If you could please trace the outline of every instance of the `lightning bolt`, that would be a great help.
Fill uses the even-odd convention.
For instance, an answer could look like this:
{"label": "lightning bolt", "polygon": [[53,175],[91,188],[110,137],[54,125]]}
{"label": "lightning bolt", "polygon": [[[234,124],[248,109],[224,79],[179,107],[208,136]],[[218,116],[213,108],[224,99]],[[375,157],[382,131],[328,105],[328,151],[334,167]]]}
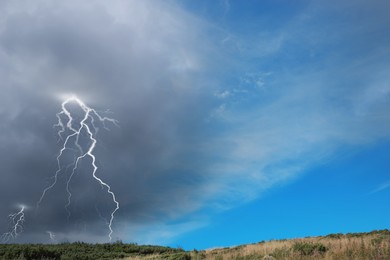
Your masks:
{"label": "lightning bolt", "polygon": [[[85,158],[88,157],[92,160],[92,176],[107,192],[110,195],[115,206],[115,209],[110,212],[110,219],[107,224],[108,226],[109,232],[108,236],[110,241],[112,240],[112,224],[114,220],[114,215],[119,208],[119,204],[114,193],[109,185],[96,175],[98,168],[96,164],[96,158],[94,154],[94,150],[97,144],[96,135],[99,129],[95,124],[98,120],[106,130],[107,129],[106,124],[108,122],[118,126],[118,122],[114,119],[102,116],[95,110],[89,107],[78,98],[73,96],[64,101],[61,105],[61,111],[55,115],[57,116],[58,122],[54,127],[59,127],[58,136],[60,140],[64,140],[57,158],[57,169],[53,177],[53,182],[43,190],[42,194],[37,204],[37,208],[39,207],[47,192],[53,188],[56,184],[60,175],[64,168],[61,162],[64,152],[72,146],[72,140],[78,151],[74,161],[72,171],[66,182],[67,201],[65,208],[68,213],[68,220],[70,216],[69,206],[71,205],[71,199],[72,195],[70,187],[72,179],[75,174],[80,162]],[[71,103],[75,104],[83,110],[82,120],[75,120],[71,113],[67,107]],[[84,151],[83,147],[79,144],[80,137],[84,133],[86,133],[89,143]]]}
{"label": "lightning bolt", "polygon": [[46,232],[49,236],[50,240],[54,242],[57,242],[55,233],[51,231],[46,231]]}
{"label": "lightning bolt", "polygon": [[13,239],[16,239],[19,234],[23,232],[23,224],[25,220],[24,209],[25,211],[25,206],[21,205],[19,211],[13,214],[9,214],[10,224],[11,226],[10,231],[3,234],[0,236],[2,242],[6,243]]}

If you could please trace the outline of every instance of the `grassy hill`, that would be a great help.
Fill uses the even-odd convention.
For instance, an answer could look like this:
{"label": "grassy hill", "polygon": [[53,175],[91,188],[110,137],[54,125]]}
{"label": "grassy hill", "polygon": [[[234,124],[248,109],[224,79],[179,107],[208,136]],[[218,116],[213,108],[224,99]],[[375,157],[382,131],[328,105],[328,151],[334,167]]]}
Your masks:
{"label": "grassy hill", "polygon": [[390,259],[390,230],[386,230],[374,231],[366,233],[333,234],[325,236],[303,238],[297,239],[262,241],[258,243],[218,249],[185,251],[181,249],[167,247],[131,244],[125,244],[120,242],[109,244],[65,243],[53,245],[33,244],[0,244],[0,259],[48,259],[77,259],[81,260],[94,259],[179,259],[213,259],[217,260],[230,259],[244,260],[255,259],[367,259]]}
{"label": "grassy hill", "polygon": [[367,233],[333,234],[325,236],[302,238],[297,239],[264,241],[258,243],[228,248],[208,250],[199,252],[192,252],[192,259],[213,259],[217,260],[228,259],[246,260],[253,259],[333,259],[361,259],[390,260],[390,230],[382,230],[380,231],[374,231]]}

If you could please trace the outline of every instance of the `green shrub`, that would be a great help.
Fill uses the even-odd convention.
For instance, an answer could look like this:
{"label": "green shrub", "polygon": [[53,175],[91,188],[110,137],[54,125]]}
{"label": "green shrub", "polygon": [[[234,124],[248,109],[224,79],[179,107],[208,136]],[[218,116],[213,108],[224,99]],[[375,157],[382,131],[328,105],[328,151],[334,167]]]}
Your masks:
{"label": "green shrub", "polygon": [[160,256],[161,259],[172,260],[190,260],[191,258],[191,257],[188,253],[180,252],[181,253],[169,254],[168,254]]}
{"label": "green shrub", "polygon": [[[175,259],[179,260],[184,259],[189,259],[183,249],[178,249],[159,246],[141,246],[134,244],[124,244],[119,241],[115,243],[105,244],[90,244],[81,242],[71,243],[65,243],[53,245],[35,244],[0,244],[0,259],[24,259],[28,260],[32,259],[59,260],[76,259],[80,260],[111,259],[118,259],[133,255],[150,255],[157,254],[161,255],[165,254],[167,259]],[[167,257],[170,253],[173,258]]]}
{"label": "green shrub", "polygon": [[282,259],[290,256],[291,250],[292,249],[290,249],[286,246],[283,247],[274,249],[269,255],[278,259]]}
{"label": "green shrub", "polygon": [[326,238],[339,239],[343,237],[344,235],[341,233],[338,233],[334,234],[330,234],[325,236]]}
{"label": "green shrub", "polygon": [[328,249],[326,246],[320,243],[314,243],[300,242],[296,242],[292,247],[293,252],[295,252],[305,256],[314,255],[315,253],[319,253],[321,254],[325,253]]}

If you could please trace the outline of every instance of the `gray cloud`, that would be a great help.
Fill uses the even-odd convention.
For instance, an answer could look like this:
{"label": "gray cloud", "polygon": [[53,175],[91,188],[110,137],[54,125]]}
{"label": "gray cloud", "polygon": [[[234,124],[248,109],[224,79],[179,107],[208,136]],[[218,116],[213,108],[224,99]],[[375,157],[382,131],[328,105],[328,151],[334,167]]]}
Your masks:
{"label": "gray cloud", "polygon": [[[59,150],[55,130],[51,127],[54,123],[63,98],[71,93],[77,95],[89,105],[97,109],[110,109],[113,113],[108,115],[120,121],[120,128],[112,127],[111,132],[99,131],[100,142],[96,150],[99,166],[99,173],[112,187],[118,196],[121,206],[114,229],[119,230],[126,223],[139,223],[158,221],[198,209],[194,195],[203,181],[202,174],[196,171],[197,153],[191,150],[202,134],[201,125],[207,104],[198,102],[205,94],[195,75],[206,67],[206,45],[199,39],[203,38],[197,21],[184,12],[171,5],[148,1],[119,1],[115,4],[98,1],[82,4],[71,1],[63,2],[39,1],[35,3],[4,1],[1,16],[0,47],[2,84],[1,109],[1,170],[4,180],[1,184],[2,215],[6,217],[16,204],[22,202],[33,207],[56,169],[55,158]],[[89,169],[84,164],[85,174],[78,174],[72,186],[76,193],[75,212],[70,221],[66,220],[64,179],[60,178],[59,184],[50,191],[37,212],[31,208],[25,233],[19,241],[48,241],[47,229],[54,232],[57,239],[99,241],[106,240],[107,228],[97,213],[106,214],[112,207],[107,198],[99,194],[100,186],[85,177]],[[0,225],[5,228],[7,219],[2,219]],[[118,231],[117,236],[122,238],[124,234]]]}

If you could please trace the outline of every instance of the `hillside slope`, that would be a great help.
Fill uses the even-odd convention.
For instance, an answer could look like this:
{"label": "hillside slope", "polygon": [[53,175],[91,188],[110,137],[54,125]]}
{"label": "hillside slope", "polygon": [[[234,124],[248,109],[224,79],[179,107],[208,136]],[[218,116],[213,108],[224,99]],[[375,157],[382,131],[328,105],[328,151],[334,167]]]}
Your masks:
{"label": "hillside slope", "polygon": [[0,259],[4,259],[8,260],[13,259],[54,259],[58,260],[73,259],[83,260],[102,259],[163,259],[180,260],[193,259],[197,260],[204,259],[222,260],[227,259],[247,260],[254,259],[350,259],[370,259],[381,260],[390,259],[390,230],[386,230],[374,231],[366,233],[334,234],[324,236],[303,238],[299,239],[263,241],[258,243],[218,249],[185,251],[179,248],[173,248],[157,246],[130,244],[125,244],[121,242],[106,244],[89,244],[81,242],[73,243],[49,244],[0,244]]}
{"label": "hillside slope", "polygon": [[390,230],[374,231],[367,233],[333,234],[325,236],[303,238],[299,239],[264,241],[254,244],[245,245],[229,248],[208,250],[199,252],[192,252],[192,259],[243,259],[247,260],[252,259],[390,259]]}

